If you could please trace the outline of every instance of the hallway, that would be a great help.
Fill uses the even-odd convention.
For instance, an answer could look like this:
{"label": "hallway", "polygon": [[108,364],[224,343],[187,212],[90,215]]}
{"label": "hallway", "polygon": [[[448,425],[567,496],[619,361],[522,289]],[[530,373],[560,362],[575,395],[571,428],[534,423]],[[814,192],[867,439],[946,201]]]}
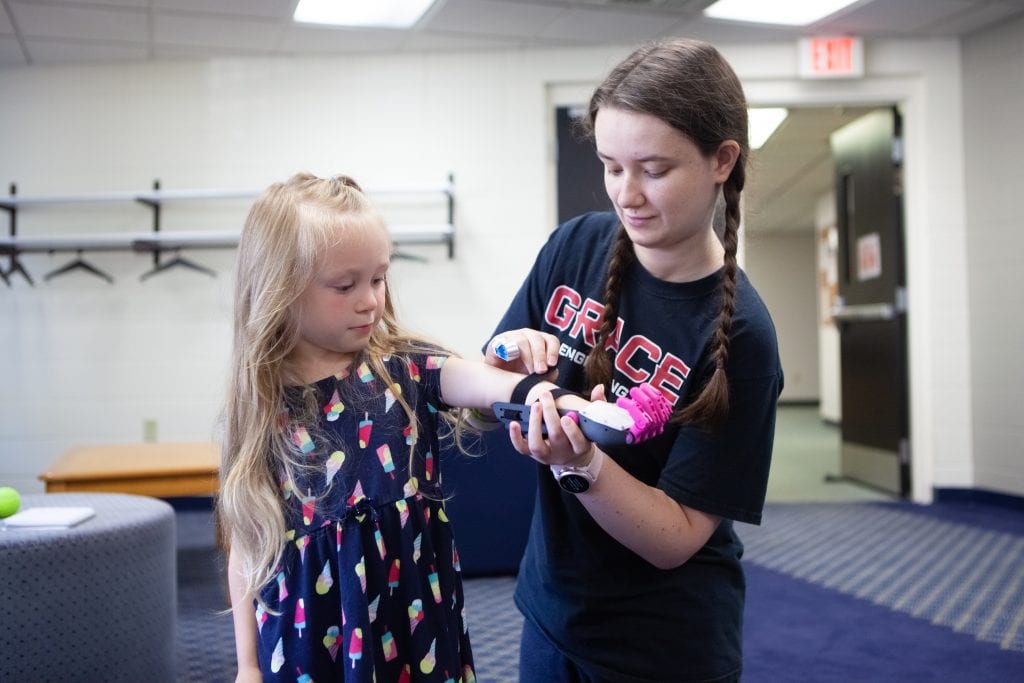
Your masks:
{"label": "hallway", "polygon": [[898,500],[891,494],[851,482],[833,478],[839,474],[840,427],[824,423],[816,405],[780,405],[778,410],[773,456],[766,498],[767,502],[861,502]]}

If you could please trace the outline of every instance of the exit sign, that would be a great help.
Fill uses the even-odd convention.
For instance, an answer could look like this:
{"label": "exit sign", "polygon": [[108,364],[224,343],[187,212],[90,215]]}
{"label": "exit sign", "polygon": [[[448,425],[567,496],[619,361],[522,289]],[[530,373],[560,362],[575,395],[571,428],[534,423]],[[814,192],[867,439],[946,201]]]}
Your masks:
{"label": "exit sign", "polygon": [[864,73],[864,56],[862,39],[853,37],[813,37],[799,39],[799,77],[812,79],[831,78],[849,78],[862,77]]}

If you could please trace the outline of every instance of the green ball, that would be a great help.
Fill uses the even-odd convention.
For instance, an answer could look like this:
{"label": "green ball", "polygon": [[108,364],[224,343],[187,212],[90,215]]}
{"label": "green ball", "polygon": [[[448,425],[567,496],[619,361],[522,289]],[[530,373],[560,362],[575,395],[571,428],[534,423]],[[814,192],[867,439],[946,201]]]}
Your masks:
{"label": "green ball", "polygon": [[0,518],[4,518],[9,517],[17,512],[20,506],[20,495],[16,489],[9,487],[0,487]]}

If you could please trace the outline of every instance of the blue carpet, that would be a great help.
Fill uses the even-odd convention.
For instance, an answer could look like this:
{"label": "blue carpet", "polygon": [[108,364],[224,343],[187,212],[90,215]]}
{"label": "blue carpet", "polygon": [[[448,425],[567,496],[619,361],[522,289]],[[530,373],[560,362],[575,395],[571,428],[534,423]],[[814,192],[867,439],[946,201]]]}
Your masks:
{"label": "blue carpet", "polygon": [[774,504],[766,506],[762,527],[742,526],[739,532],[747,547],[746,562],[906,614],[1024,655],[1024,536],[971,522],[957,521],[904,504]]}
{"label": "blue carpet", "polygon": [[467,617],[477,676],[479,683],[516,683],[518,679],[518,664],[519,642],[523,618],[512,602],[516,578],[511,576],[466,579],[464,583]]}
{"label": "blue carpet", "polygon": [[1024,681],[1024,515],[1020,511],[966,502],[952,502],[923,506],[906,503],[826,504],[767,504],[762,527],[737,526],[745,544],[748,591],[745,627],[745,682],[816,683],[945,681],[971,683]]}
{"label": "blue carpet", "polygon": [[941,681],[951,683],[1005,683],[1024,680],[1024,656],[941,626],[776,572],[747,562],[748,591],[744,635],[744,683],[914,683],[922,681]]}
{"label": "blue carpet", "polygon": [[[746,547],[745,564],[748,582],[745,628],[744,683],[915,683],[922,680],[957,683],[1024,682],[1024,512],[975,504],[943,503],[926,506],[907,504],[768,504],[762,526],[736,525]],[[219,612],[226,607],[221,558],[212,547],[208,513],[179,513],[179,683],[214,683],[234,680],[234,651],[230,616]],[[518,641],[522,618],[512,603],[513,576],[466,579],[467,614],[480,683],[514,683],[517,679]]]}

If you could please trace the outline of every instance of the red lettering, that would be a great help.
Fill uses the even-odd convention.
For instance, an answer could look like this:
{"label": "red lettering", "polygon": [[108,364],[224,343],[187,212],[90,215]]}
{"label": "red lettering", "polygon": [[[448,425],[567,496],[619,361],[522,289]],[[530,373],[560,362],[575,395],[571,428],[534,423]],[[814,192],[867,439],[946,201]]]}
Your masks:
{"label": "red lettering", "polygon": [[615,358],[615,368],[635,383],[642,383],[650,376],[650,372],[642,369],[634,360],[634,356],[642,353],[646,359],[653,360],[656,364],[661,358],[661,349],[650,340],[645,337],[637,335],[627,340]]}
{"label": "red lettering", "polygon": [[596,335],[604,310],[604,306],[598,302],[588,298],[579,311],[577,315],[576,320],[570,332],[570,336],[578,340],[581,330],[583,334],[583,340],[588,346],[593,347],[596,342]]}
{"label": "red lettering", "polygon": [[559,286],[552,294],[549,300],[549,304],[545,314],[546,321],[553,326],[563,331],[569,328],[581,303],[581,298],[579,294],[567,286]]}
{"label": "red lettering", "polygon": [[683,384],[690,371],[689,367],[680,359],[668,352],[656,369],[649,383],[663,392],[678,398],[680,395]]}

